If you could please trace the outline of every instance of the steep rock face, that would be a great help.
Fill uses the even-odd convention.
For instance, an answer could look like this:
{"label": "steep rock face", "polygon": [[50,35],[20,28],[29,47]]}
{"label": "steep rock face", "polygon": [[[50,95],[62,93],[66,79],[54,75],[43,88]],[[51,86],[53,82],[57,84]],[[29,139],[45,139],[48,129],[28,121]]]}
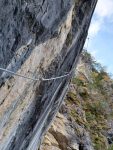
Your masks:
{"label": "steep rock face", "polygon": [[[45,77],[46,78],[63,75],[73,69],[76,64],[84,43],[91,18],[96,4],[96,0],[90,0],[90,2],[86,0],[64,0],[66,1],[59,0],[55,1],[51,0],[38,0],[40,1],[32,0],[34,1],[26,0],[23,1],[19,0],[1,0],[0,5],[0,67],[8,69],[16,73],[35,78]],[[43,135],[47,129],[63,100],[67,90],[70,79],[72,75],[72,71],[69,76],[63,78],[46,82],[41,80],[37,81],[33,81],[15,76],[6,72],[0,71],[0,142],[0,150],[19,150],[26,149],[31,150],[31,149],[35,150],[40,143],[41,139]]]}
{"label": "steep rock face", "polygon": [[[71,116],[70,118],[69,109],[70,109],[68,104],[68,106],[66,106],[66,103],[64,103],[61,108],[60,111],[60,113],[58,113],[47,134],[46,134],[42,144],[40,147],[40,150],[74,150],[94,150],[93,147],[92,142],[90,137],[89,132],[86,131],[83,125],[82,126],[80,125],[76,122],[74,120]],[[83,112],[80,107],[76,108],[79,109],[79,113],[83,113]],[[73,106],[69,106],[74,108],[74,103]],[[86,118],[82,116],[84,120]]]}

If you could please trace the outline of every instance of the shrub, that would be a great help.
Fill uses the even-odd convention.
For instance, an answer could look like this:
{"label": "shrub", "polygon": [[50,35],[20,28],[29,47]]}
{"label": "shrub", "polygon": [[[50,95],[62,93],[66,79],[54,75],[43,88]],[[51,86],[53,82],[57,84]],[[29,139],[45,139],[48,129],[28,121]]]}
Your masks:
{"label": "shrub", "polygon": [[94,120],[95,119],[95,115],[90,112],[86,112],[86,119],[88,122]]}
{"label": "shrub", "polygon": [[77,84],[77,86],[83,86],[84,84],[84,83],[81,79],[77,78],[73,78],[72,81],[73,84]]}
{"label": "shrub", "polygon": [[113,145],[111,145],[108,150],[113,150]]}
{"label": "shrub", "polygon": [[101,114],[106,115],[107,115],[106,109],[108,106],[107,102],[100,100],[102,101],[97,101],[90,103],[87,104],[88,109],[92,114],[97,115],[103,115]]}

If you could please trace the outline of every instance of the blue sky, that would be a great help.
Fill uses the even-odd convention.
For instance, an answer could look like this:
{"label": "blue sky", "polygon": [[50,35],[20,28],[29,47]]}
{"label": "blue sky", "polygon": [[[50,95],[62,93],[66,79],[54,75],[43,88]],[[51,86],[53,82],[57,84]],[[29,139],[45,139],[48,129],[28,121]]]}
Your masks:
{"label": "blue sky", "polygon": [[98,0],[98,2],[95,11],[92,21],[91,26],[90,24],[89,34],[88,32],[89,41],[87,38],[86,42],[85,47],[87,47],[88,51],[95,57],[95,59],[103,65],[107,67],[107,70],[108,72],[113,74],[113,0]]}

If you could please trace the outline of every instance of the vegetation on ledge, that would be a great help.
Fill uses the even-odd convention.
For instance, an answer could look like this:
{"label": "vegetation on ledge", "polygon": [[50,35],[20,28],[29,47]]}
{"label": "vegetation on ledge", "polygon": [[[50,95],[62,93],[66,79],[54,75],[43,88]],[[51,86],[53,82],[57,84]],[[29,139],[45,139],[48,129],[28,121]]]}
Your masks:
{"label": "vegetation on ledge", "polygon": [[[93,144],[95,150],[105,150],[110,149],[108,150],[113,150],[113,146],[110,146],[108,130],[112,130],[109,124],[113,119],[113,110],[112,97],[113,91],[112,93],[113,87],[113,82],[108,73],[106,72],[104,67],[103,67],[93,59],[91,55],[86,51],[84,51],[81,57],[82,64],[78,69],[77,75],[72,80],[72,86],[75,88],[72,88],[71,92],[68,93],[66,102],[68,106],[70,109],[70,115],[79,125],[84,126],[84,127],[90,134]],[[87,73],[87,69],[88,67],[89,71]]]}

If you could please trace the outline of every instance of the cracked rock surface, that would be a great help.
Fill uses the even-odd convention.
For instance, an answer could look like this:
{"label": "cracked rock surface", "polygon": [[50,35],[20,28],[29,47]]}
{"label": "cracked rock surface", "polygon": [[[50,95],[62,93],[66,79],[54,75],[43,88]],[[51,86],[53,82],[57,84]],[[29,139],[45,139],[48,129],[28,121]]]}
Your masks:
{"label": "cracked rock surface", "polygon": [[[84,44],[91,19],[96,4],[96,0],[90,0],[90,2],[86,0],[37,0],[39,1],[33,0],[1,0],[0,5],[0,67],[8,69],[12,71],[29,77],[38,78],[42,77],[47,78],[58,76],[62,75],[68,72],[75,67],[76,64]],[[43,81],[34,81],[15,76],[6,72],[0,71],[0,150],[35,150],[40,144],[41,139],[46,131],[48,127],[51,123],[63,100],[67,91],[69,82],[72,76],[72,74],[69,76],[62,79],[54,80],[45,82]]]}

